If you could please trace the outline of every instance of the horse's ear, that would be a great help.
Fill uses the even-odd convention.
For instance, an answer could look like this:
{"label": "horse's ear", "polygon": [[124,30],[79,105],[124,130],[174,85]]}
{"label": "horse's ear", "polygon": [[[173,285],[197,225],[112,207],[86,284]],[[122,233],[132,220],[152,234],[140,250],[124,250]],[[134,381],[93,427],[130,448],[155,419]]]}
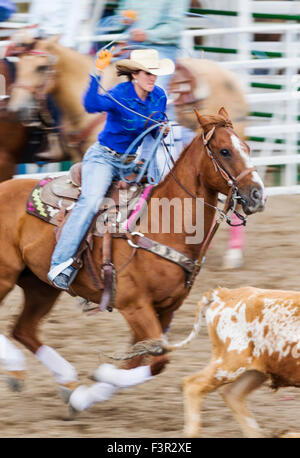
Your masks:
{"label": "horse's ear", "polygon": [[48,39],[49,42],[55,43],[59,41],[61,37],[61,34],[56,34],[49,38]]}
{"label": "horse's ear", "polygon": [[227,121],[230,121],[230,118],[228,113],[224,107],[221,107],[218,113],[220,115]]}
{"label": "horse's ear", "polygon": [[205,116],[201,115],[200,114],[198,110],[196,109],[198,108],[194,108],[194,113],[195,111],[196,116],[201,127],[204,128],[205,124],[207,124],[207,118]]}

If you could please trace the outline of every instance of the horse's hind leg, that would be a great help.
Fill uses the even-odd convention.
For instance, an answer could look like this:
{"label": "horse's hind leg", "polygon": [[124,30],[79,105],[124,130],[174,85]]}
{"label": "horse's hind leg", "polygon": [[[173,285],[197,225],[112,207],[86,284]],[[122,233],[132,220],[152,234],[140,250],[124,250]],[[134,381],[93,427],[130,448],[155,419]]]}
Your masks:
{"label": "horse's hind leg", "polygon": [[8,383],[11,390],[16,391],[21,391],[25,377],[26,371],[26,365],[25,358],[22,352],[11,342],[3,335],[0,335],[0,356],[1,364],[8,378]]}
{"label": "horse's hind leg", "polygon": [[60,291],[45,283],[40,280],[31,271],[26,271],[20,278],[18,284],[22,287],[25,296],[24,307],[13,329],[13,337],[35,354],[39,361],[43,363],[50,371],[59,385],[71,391],[77,384],[77,375],[75,370],[72,365],[61,356],[52,348],[43,344],[38,336],[38,327],[40,322],[52,308],[60,292]]}

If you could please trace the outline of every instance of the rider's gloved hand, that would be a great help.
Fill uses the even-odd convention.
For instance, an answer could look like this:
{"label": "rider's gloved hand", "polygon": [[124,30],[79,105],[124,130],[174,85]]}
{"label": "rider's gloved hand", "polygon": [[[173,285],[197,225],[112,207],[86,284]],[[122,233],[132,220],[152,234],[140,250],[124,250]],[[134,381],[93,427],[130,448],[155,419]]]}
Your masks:
{"label": "rider's gloved hand", "polygon": [[136,11],[132,10],[124,10],[120,12],[123,17],[123,21],[122,22],[127,25],[130,25],[134,23],[137,19],[137,15]]}
{"label": "rider's gloved hand", "polygon": [[101,72],[102,71],[109,65],[111,61],[113,48],[111,48],[111,51],[107,49],[102,50],[99,54],[95,62],[95,68],[99,71]]}

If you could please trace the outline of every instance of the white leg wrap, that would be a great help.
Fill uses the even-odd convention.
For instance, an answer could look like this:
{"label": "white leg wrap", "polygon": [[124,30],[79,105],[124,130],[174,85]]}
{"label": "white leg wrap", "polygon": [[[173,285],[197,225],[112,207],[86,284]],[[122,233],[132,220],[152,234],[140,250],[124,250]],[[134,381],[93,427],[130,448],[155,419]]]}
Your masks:
{"label": "white leg wrap", "polygon": [[150,370],[150,366],[142,366],[129,370],[119,369],[110,364],[102,364],[96,371],[94,375],[95,379],[99,382],[89,387],[85,386],[80,386],[73,391],[69,401],[71,406],[78,411],[82,411],[90,407],[97,402],[102,402],[109,399],[120,389],[129,387],[143,383],[153,378]]}
{"label": "white leg wrap", "polygon": [[26,369],[26,365],[25,358],[21,350],[19,349],[3,335],[0,335],[0,360],[5,370],[10,371],[22,371]]}
{"label": "white leg wrap", "polygon": [[37,359],[47,367],[52,373],[57,383],[61,384],[65,384],[71,382],[77,381],[77,375],[76,371],[73,366],[55,351],[55,350],[48,346],[43,345],[37,350],[36,355]]}
{"label": "white leg wrap", "polygon": [[94,375],[95,379],[100,382],[109,383],[116,386],[120,388],[124,388],[129,387],[143,383],[153,378],[151,374],[150,366],[140,366],[136,368],[127,370],[123,369],[119,369],[113,365],[109,364],[103,364],[99,366]]}
{"label": "white leg wrap", "polygon": [[106,383],[101,383],[94,384],[90,387],[84,386],[80,386],[74,390],[70,397],[69,402],[74,409],[78,411],[82,411],[90,407],[95,403],[105,401],[111,398],[118,389],[116,386]]}

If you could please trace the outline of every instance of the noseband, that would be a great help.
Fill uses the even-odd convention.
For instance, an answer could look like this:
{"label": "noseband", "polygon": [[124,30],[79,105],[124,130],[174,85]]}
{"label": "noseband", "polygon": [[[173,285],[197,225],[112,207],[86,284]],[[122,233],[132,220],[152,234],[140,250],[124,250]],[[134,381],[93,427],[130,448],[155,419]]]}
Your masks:
{"label": "noseband", "polygon": [[[242,198],[238,194],[238,186],[241,180],[249,174],[256,170],[256,167],[251,167],[244,170],[236,177],[232,176],[230,173],[215,154],[209,147],[208,145],[215,131],[216,127],[213,127],[205,136],[203,133],[203,143],[206,149],[209,158],[211,159],[215,169],[216,173],[220,173],[222,177],[226,182],[230,189],[227,197],[222,217],[226,219],[226,221],[229,225],[233,225],[230,220],[226,215],[231,208],[231,202],[233,199],[233,206],[232,210],[238,218],[242,220],[242,223],[237,225],[246,225],[246,218],[238,213],[235,209],[237,204],[237,200]],[[231,123],[226,123],[225,125],[219,127],[232,127]]]}
{"label": "noseband", "polygon": [[[241,198],[238,195],[238,185],[244,177],[256,170],[255,167],[248,168],[242,171],[237,177],[233,177],[219,160],[213,151],[209,148],[208,144],[214,134],[216,127],[215,125],[206,135],[202,134],[203,143],[209,158],[212,160],[216,173],[220,173],[222,177],[226,182],[230,189],[228,193],[226,201],[223,210],[204,201],[204,205],[208,206],[216,210],[219,214],[219,221],[224,220],[231,226],[237,226],[246,225],[247,218],[236,211],[237,200]],[[171,168],[170,168],[169,172],[180,187],[189,195],[194,199],[198,197],[188,190],[178,179]],[[227,215],[230,208],[242,222],[239,224],[232,224],[230,219]],[[173,165],[176,165],[170,153],[169,156]],[[228,123],[221,127],[232,127],[232,125]],[[169,153],[167,145],[163,142],[165,148]]]}

